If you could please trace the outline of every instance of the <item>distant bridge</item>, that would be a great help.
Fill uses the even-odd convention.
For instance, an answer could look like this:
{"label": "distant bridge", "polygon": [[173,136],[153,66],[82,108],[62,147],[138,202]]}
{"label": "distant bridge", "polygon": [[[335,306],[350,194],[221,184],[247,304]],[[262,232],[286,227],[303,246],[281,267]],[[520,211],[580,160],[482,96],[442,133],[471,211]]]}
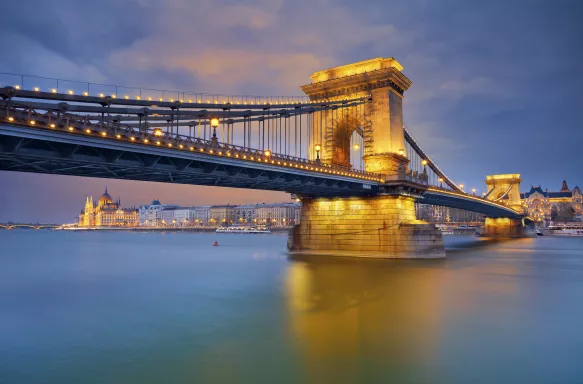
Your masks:
{"label": "distant bridge", "polygon": [[37,230],[44,229],[54,229],[60,227],[60,225],[56,224],[37,224],[17,223],[0,223],[0,229],[10,230],[15,229],[33,229]]}

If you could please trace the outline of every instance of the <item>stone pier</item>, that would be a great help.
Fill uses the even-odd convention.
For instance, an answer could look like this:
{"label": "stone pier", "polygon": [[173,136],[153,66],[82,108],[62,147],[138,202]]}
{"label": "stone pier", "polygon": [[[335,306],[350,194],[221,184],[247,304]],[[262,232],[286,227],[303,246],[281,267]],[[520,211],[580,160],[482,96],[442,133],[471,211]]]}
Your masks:
{"label": "stone pier", "polygon": [[486,218],[484,225],[478,230],[478,234],[483,237],[500,238],[513,238],[536,237],[536,229],[534,223],[525,223],[523,219],[497,218]]}
{"label": "stone pier", "polygon": [[291,254],[321,255],[368,258],[445,258],[445,253],[442,234],[435,226],[416,219],[413,198],[389,195],[359,198],[330,198],[302,199],[301,221],[289,234],[288,247]]}

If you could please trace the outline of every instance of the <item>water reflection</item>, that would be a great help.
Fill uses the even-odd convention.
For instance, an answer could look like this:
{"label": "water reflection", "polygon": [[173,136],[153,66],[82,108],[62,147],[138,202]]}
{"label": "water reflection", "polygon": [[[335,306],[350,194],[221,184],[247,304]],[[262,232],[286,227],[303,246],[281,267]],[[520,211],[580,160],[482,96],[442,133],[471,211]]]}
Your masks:
{"label": "water reflection", "polygon": [[381,372],[390,374],[393,379],[421,379],[415,371],[408,368],[433,359],[442,324],[443,315],[440,310],[441,282],[446,273],[442,262],[375,261],[367,260],[362,261],[346,260],[308,261],[295,259],[290,265],[287,278],[290,327],[307,370],[309,381],[360,379],[375,377]]}

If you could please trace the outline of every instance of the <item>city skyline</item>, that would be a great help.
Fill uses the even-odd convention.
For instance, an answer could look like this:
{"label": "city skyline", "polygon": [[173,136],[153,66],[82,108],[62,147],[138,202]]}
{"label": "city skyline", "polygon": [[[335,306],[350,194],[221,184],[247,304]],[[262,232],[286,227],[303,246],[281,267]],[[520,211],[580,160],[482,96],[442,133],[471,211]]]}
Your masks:
{"label": "city skyline", "polygon": [[[436,162],[457,182],[483,193],[486,174],[517,172],[523,176],[522,191],[535,184],[554,191],[564,178],[572,185],[580,184],[581,172],[572,155],[578,153],[582,135],[576,107],[583,101],[577,90],[583,83],[579,68],[581,56],[576,37],[581,29],[574,11],[582,6],[559,1],[553,8],[542,2],[530,2],[528,8],[519,2],[503,2],[505,12],[500,14],[500,1],[477,4],[450,2],[438,6],[420,1],[401,4],[368,0],[358,7],[346,2],[297,2],[293,3],[252,1],[244,4],[201,2],[196,10],[185,2],[175,0],[172,7],[161,6],[157,1],[120,2],[106,1],[98,6],[67,1],[52,2],[24,1],[9,7],[0,46],[8,55],[0,65],[0,71],[139,86],[229,93],[280,94],[300,95],[299,85],[307,84],[313,71],[352,61],[381,56],[395,56],[414,83],[405,96],[405,123]],[[286,201],[289,195],[273,192],[202,187],[0,172],[0,220],[65,220],[59,212],[77,212],[78,197],[108,184],[125,203],[133,204],[157,196],[166,201],[176,200],[181,205]],[[55,22],[51,31],[39,30],[39,22],[48,18]],[[221,23],[210,22],[202,14],[220,14]],[[93,13],[88,26],[78,24],[87,11]],[[130,11],[141,23],[125,18]],[[291,33],[281,33],[286,28],[291,28]],[[193,48],[184,54],[184,46]]]}

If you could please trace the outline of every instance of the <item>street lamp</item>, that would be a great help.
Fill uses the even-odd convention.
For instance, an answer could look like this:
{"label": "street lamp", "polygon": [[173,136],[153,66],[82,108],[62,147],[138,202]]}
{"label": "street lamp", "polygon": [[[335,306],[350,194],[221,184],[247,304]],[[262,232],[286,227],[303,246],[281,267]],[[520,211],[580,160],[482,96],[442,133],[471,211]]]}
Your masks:
{"label": "street lamp", "polygon": [[155,128],[154,131],[154,135],[158,137],[159,137],[163,136],[163,132],[162,129],[158,128]]}
{"label": "street lamp", "polygon": [[463,192],[464,185],[462,184],[460,184],[459,187],[462,191]]}
{"label": "street lamp", "polygon": [[320,157],[321,145],[316,143],[315,148],[317,155],[316,162],[320,162]]}
{"label": "street lamp", "polygon": [[264,156],[266,157],[270,157],[272,153],[271,152],[269,149],[264,151]]}
{"label": "street lamp", "polygon": [[353,146],[354,150],[358,150],[359,148],[359,144],[357,143],[356,142]]}
{"label": "street lamp", "polygon": [[403,150],[405,149],[400,149],[399,148],[398,153],[400,156],[404,156],[405,151]]}
{"label": "street lamp", "polygon": [[474,188],[472,188],[472,192],[475,196],[476,189]]}
{"label": "street lamp", "polygon": [[213,143],[217,142],[218,140],[216,136],[216,128],[218,127],[219,123],[219,119],[216,117],[212,117],[210,120],[210,124],[213,129],[213,134],[212,139]]}
{"label": "street lamp", "polygon": [[440,184],[440,188],[444,188],[442,186],[442,184],[444,180],[441,176],[439,179]]}

